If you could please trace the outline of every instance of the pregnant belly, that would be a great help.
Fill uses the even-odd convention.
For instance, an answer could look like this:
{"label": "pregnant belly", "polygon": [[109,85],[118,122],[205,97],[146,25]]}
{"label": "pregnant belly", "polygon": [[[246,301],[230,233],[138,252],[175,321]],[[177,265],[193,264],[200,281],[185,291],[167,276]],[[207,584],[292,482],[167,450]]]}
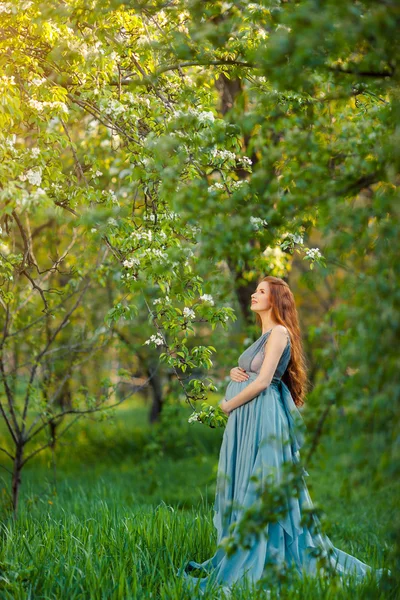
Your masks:
{"label": "pregnant belly", "polygon": [[243,389],[252,381],[257,377],[257,373],[249,372],[249,379],[241,382],[236,382],[232,380],[227,384],[225,395],[226,400],[230,400],[239,393]]}

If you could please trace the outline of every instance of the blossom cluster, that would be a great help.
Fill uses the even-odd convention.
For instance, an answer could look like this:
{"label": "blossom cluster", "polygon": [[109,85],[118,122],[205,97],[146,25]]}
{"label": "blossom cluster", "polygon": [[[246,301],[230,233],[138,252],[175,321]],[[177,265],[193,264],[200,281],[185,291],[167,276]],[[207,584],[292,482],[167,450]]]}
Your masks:
{"label": "blossom cluster", "polygon": [[15,147],[16,140],[16,136],[15,133],[4,139],[6,147],[11,150],[15,150],[14,145]]}
{"label": "blossom cluster", "polygon": [[287,233],[285,237],[291,238],[290,239],[294,242],[293,243],[303,244],[303,237],[299,234]]}
{"label": "blossom cluster", "polygon": [[231,187],[232,190],[236,190],[241,188],[244,185],[248,183],[246,180],[240,180],[232,182]]}
{"label": "blossom cluster", "polygon": [[208,294],[202,294],[204,295],[200,296],[200,299],[211,304],[212,305],[214,305],[214,301],[212,296]]}
{"label": "blossom cluster", "polygon": [[199,123],[204,125],[211,124],[215,121],[214,114],[210,111],[206,111],[198,110],[190,107],[185,111],[179,110],[175,110],[171,116],[167,119],[168,121],[174,118],[179,118],[187,116],[192,116],[198,119]]}
{"label": "blossom cluster", "polygon": [[164,344],[164,341],[160,335],[161,334],[152,334],[149,339],[144,342],[144,344],[149,344],[152,342],[156,344],[158,346]]}
{"label": "blossom cluster", "polygon": [[34,99],[30,99],[28,103],[31,107],[41,113],[46,108],[58,108],[65,113],[69,113],[69,109],[65,103],[60,101],[52,101],[54,102],[46,101],[38,101]]}
{"label": "blossom cluster", "polygon": [[20,175],[19,178],[22,182],[27,180],[33,185],[40,186],[42,179],[42,171],[41,167],[37,167],[34,169],[30,169],[25,173]]}
{"label": "blossom cluster", "polygon": [[221,182],[216,182],[216,183],[208,187],[208,192],[210,193],[217,190],[224,190],[225,188],[224,184],[220,183]]}
{"label": "blossom cluster", "polygon": [[[9,76],[5,75],[1,75],[3,76],[0,76],[0,88],[4,88],[6,90],[11,85],[16,85],[15,79],[14,75]],[[0,8],[1,6],[2,2],[1,4],[0,2]],[[1,13],[1,9],[0,11]]]}
{"label": "blossom cluster", "polygon": [[267,221],[260,218],[251,216],[250,218],[250,222],[252,223],[254,229],[257,231],[263,226],[265,226],[269,223]]}
{"label": "blossom cluster", "polygon": [[320,258],[323,256],[318,248],[310,248],[306,250],[306,255],[312,259]]}
{"label": "blossom cluster", "polygon": [[35,86],[36,87],[38,87],[46,82],[46,78],[41,78],[35,77],[28,83]]}
{"label": "blossom cluster", "polygon": [[102,190],[102,195],[105,196],[109,196],[109,199],[115,204],[119,204],[118,199],[114,190]]}
{"label": "blossom cluster", "polygon": [[166,295],[165,298],[157,298],[153,300],[153,303],[154,305],[159,304],[164,301],[166,302],[170,302],[170,299],[168,295]]}
{"label": "blossom cluster", "polygon": [[252,161],[249,157],[245,156],[241,157],[239,157],[238,160],[241,163],[245,166],[249,166],[248,167],[252,165]]}
{"label": "blossom cluster", "polygon": [[121,275],[121,279],[125,279],[128,280],[130,279],[137,280],[137,276],[133,273],[126,273]]}
{"label": "blossom cluster", "polygon": [[114,116],[118,116],[126,111],[126,106],[122,103],[115,99],[111,99],[107,104],[102,103],[104,104],[101,107],[104,113],[109,115],[111,114]]}
{"label": "blossom cluster", "polygon": [[208,192],[210,193],[214,192],[218,190],[225,190],[227,186],[228,187],[230,192],[232,192],[236,191],[241,188],[248,183],[246,180],[240,180],[236,181],[230,181],[225,185],[219,182],[217,182],[212,185],[208,187]]}
{"label": "blossom cluster", "polygon": [[149,241],[152,241],[153,237],[153,233],[151,229],[146,231],[135,231],[131,232],[130,237],[138,240],[145,239]]}
{"label": "blossom cluster", "polygon": [[126,268],[131,268],[136,266],[140,266],[140,261],[137,259],[133,257],[129,258],[131,259],[128,259],[123,262],[123,266],[128,267]]}
{"label": "blossom cluster", "polygon": [[187,307],[185,307],[183,311],[183,315],[188,318],[191,319],[195,318],[195,312],[191,309]]}
{"label": "blossom cluster", "polygon": [[228,150],[220,150],[215,147],[211,150],[211,154],[213,158],[220,158],[224,160],[236,160],[236,155],[232,152]]}
{"label": "blossom cluster", "polygon": [[[157,219],[158,221],[165,220],[178,220],[180,217],[178,213],[171,211],[166,211],[166,213],[162,214],[164,213],[157,214]],[[147,215],[143,215],[143,220],[149,220],[154,222],[155,221],[155,217],[154,213],[151,213]]]}
{"label": "blossom cluster", "polygon": [[201,421],[198,417],[198,413],[197,412],[193,412],[189,417],[188,419],[188,423],[192,423],[198,421],[202,422]]}
{"label": "blossom cluster", "polygon": [[168,258],[168,254],[160,249],[156,248],[148,248],[147,251],[148,253],[152,253],[155,257],[167,260]]}
{"label": "blossom cluster", "polygon": [[10,14],[12,11],[13,6],[12,3],[7,3],[1,2],[0,5],[0,13],[6,13]]}

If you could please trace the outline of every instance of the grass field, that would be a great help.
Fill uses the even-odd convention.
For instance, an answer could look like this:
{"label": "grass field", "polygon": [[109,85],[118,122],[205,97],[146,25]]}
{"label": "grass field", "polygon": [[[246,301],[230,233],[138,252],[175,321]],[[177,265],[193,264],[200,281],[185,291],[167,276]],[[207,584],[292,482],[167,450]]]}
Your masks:
{"label": "grass field", "polygon": [[[9,475],[2,469],[0,485],[3,510],[0,559],[0,598],[9,600],[44,599],[181,599],[193,597],[175,575],[177,568],[186,560],[203,561],[215,552],[216,536],[212,521],[217,461],[223,431],[187,424],[188,408],[170,408],[159,436],[155,437],[147,423],[147,409],[137,400],[119,408],[114,423],[81,421],[56,450],[57,460],[54,466],[49,450],[38,456],[24,469],[17,522],[5,516],[4,508],[9,488]],[[345,418],[337,422],[335,441],[326,439],[308,469],[307,484],[313,501],[325,510],[324,527],[334,545],[375,567],[387,566],[392,526],[397,516],[399,483],[373,491],[368,476],[351,479],[351,463],[346,448],[350,433]],[[361,585],[342,585],[307,578],[295,584],[280,587],[280,598],[318,599],[323,598],[382,599],[397,598],[393,584],[382,582],[380,589],[367,580]],[[232,598],[267,598],[264,592],[233,590]],[[207,597],[223,598],[221,591]]]}

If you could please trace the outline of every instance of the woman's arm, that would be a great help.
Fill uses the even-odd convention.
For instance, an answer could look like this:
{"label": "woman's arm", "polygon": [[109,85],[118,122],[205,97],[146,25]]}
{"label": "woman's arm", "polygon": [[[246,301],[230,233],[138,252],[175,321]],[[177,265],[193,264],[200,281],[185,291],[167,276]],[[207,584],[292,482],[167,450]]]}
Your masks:
{"label": "woman's arm", "polygon": [[273,328],[267,340],[264,359],[259,374],[255,380],[248,385],[237,395],[228,401],[224,400],[221,404],[221,409],[228,413],[245,403],[253,399],[269,386],[271,382],[282,354],[286,346],[288,337],[287,329],[283,325],[278,325]]}

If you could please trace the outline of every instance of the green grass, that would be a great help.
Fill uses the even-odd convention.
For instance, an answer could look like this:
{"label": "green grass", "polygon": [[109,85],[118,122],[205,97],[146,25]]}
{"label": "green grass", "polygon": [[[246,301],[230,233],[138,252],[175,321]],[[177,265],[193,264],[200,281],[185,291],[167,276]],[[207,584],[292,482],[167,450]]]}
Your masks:
{"label": "green grass", "polygon": [[[169,409],[157,437],[146,423],[147,411],[140,403],[132,402],[117,411],[115,423],[81,421],[57,449],[57,464],[55,469],[49,451],[37,456],[24,470],[17,522],[3,515],[1,533],[0,568],[0,598],[5,600],[48,599],[182,599],[195,597],[174,574],[185,560],[193,559],[200,562],[215,553],[216,535],[212,522],[218,454],[223,431],[187,424],[188,408]],[[399,484],[373,491],[367,475],[353,487],[352,477],[344,476],[349,466],[345,420],[340,434],[334,441],[326,439],[308,470],[307,484],[313,501],[325,510],[323,524],[334,545],[375,567],[387,566],[392,527],[397,511]],[[336,583],[306,578],[282,587],[280,598],[319,599],[382,599],[397,598],[393,585],[379,588],[372,581],[340,587]],[[266,598],[265,593],[242,589],[233,592],[232,598]],[[4,510],[9,483],[7,474],[3,472],[0,487]],[[206,597],[223,599],[222,591]]]}

